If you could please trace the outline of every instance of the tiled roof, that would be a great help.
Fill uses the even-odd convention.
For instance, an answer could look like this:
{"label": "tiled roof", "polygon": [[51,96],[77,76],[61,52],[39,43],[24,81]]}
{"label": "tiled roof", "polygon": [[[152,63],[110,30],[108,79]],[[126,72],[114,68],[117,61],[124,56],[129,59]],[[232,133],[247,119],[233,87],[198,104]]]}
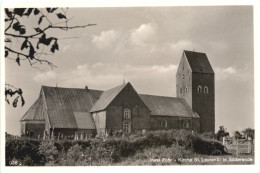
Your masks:
{"label": "tiled roof", "polygon": [[210,73],[214,74],[214,72],[211,66],[206,54],[204,53],[190,51],[184,50],[184,52],[188,60],[190,66],[192,70],[192,72],[206,73]]}
{"label": "tiled roof", "polygon": [[105,91],[101,94],[100,99],[96,102],[91,110],[91,112],[94,112],[104,110],[114,99],[126,85],[131,84],[129,83],[125,83],[127,84],[123,84],[109,90]]}
{"label": "tiled roof", "polygon": [[77,127],[80,129],[96,129],[96,127],[91,115],[91,113],[87,112],[74,112],[74,116],[76,121]]}
{"label": "tiled roof", "polygon": [[[74,112],[85,112],[85,113],[89,112],[93,105],[97,100],[100,95],[101,95],[102,91],[96,90],[92,90],[69,88],[51,87],[43,86],[42,88],[44,93],[47,107],[47,111],[50,121],[52,127],[59,128],[78,128],[77,117],[78,114],[75,116]],[[91,129],[94,127],[90,124],[94,123],[92,118],[86,118],[81,120],[87,121],[81,123],[85,124],[84,128]],[[88,127],[85,125],[91,125]]]}
{"label": "tiled roof", "polygon": [[[58,128],[88,129],[95,129],[95,126],[93,118],[90,113],[96,111],[105,110],[106,108],[127,85],[132,85],[128,83],[116,87],[106,91],[94,90],[88,89],[64,88],[56,87],[42,86],[42,91],[43,95],[41,95],[27,112],[22,118],[21,121],[28,120],[44,120],[43,109],[47,109],[47,115],[48,115],[51,127]],[[148,95],[138,94],[144,103],[151,111],[151,115],[166,116],[194,117],[199,117],[198,114],[194,113],[185,101],[184,99],[180,98],[167,97],[161,96]],[[43,107],[44,103],[46,103],[46,107]]]}
{"label": "tiled roof", "polygon": [[171,116],[190,117],[194,117],[198,118],[198,115],[193,112],[184,99],[180,98],[168,97],[161,96],[147,95],[139,94],[139,95],[143,101],[148,107],[151,111],[151,115],[166,116]]}
{"label": "tiled roof", "polygon": [[21,121],[32,121],[36,120],[39,121],[44,120],[43,109],[43,100],[41,96],[35,101],[35,102],[29,109],[25,114],[20,120]]}

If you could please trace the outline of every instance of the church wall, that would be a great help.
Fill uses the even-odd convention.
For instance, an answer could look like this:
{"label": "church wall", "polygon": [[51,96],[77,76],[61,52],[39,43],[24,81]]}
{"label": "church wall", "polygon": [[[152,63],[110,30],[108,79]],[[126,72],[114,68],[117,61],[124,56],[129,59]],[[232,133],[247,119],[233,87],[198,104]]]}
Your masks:
{"label": "church wall", "polygon": [[105,111],[99,111],[101,112],[96,112],[92,114],[96,127],[97,133],[99,135],[104,135],[106,131],[105,132],[106,126],[107,112]]}
{"label": "church wall", "polygon": [[[156,130],[169,129],[181,129],[181,125],[180,122],[179,117],[167,116],[159,116],[161,115],[156,116],[152,115],[151,118],[152,130]],[[163,127],[162,125],[162,121],[163,121],[166,120],[167,122],[167,127]]]}
{"label": "church wall", "polygon": [[[192,109],[199,114],[200,118],[200,122],[201,132],[211,131],[214,132],[215,130],[215,97],[214,78],[214,74],[207,74],[193,73],[193,80],[192,78],[193,86],[193,102]],[[199,84],[203,88],[202,93],[198,93],[198,88]],[[208,88],[208,92],[207,94],[203,92],[205,86],[209,87]]]}
{"label": "church wall", "polygon": [[[172,116],[168,116],[152,115],[151,118],[151,129],[154,130],[172,129],[182,129],[198,131],[200,126],[199,124],[200,122],[198,118],[187,118]],[[163,121],[166,120],[167,122],[167,127],[163,127],[162,121]],[[185,127],[185,123],[188,122],[189,124],[189,126],[187,127]]]}
{"label": "church wall", "polygon": [[113,129],[114,130],[123,130],[123,120],[124,122],[123,115],[124,109],[127,108],[131,110],[131,132],[139,131],[145,129],[150,129],[150,110],[144,104],[131,85],[130,84],[125,87],[111,103],[106,110],[107,110],[107,115],[106,126],[107,130]]}
{"label": "church wall", "polygon": [[41,138],[42,136],[43,138],[43,134],[45,129],[45,125],[44,121],[23,121],[25,122],[21,122],[21,128],[23,128],[21,132],[21,135],[26,135],[27,132],[33,132],[34,135],[32,136],[35,137],[37,138],[39,134]]}

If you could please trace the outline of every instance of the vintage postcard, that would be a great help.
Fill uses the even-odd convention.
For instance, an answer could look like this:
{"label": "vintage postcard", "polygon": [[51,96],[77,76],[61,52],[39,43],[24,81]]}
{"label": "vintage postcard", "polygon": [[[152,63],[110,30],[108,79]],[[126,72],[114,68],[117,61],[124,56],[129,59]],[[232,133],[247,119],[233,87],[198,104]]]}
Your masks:
{"label": "vintage postcard", "polygon": [[223,165],[228,165],[227,171],[236,170],[241,172],[240,166],[252,172],[257,172],[258,158],[256,157],[257,145],[255,118],[255,52],[255,4],[210,5],[206,4],[150,4],[109,5],[105,3],[97,5],[83,3],[67,4],[44,4],[38,5],[34,3],[24,5],[3,3],[1,10],[2,18],[1,34],[2,38],[1,51],[1,65],[4,81],[1,80],[1,89],[6,93],[4,98],[2,94],[1,115],[1,168],[3,172],[31,168],[43,171],[60,168],[66,171],[66,165],[70,169],[78,169],[87,170],[100,167],[110,170],[124,166],[136,166],[132,169],[146,168],[154,172],[152,165],[171,171],[203,170],[210,167],[200,167],[204,165],[214,166],[219,171]]}

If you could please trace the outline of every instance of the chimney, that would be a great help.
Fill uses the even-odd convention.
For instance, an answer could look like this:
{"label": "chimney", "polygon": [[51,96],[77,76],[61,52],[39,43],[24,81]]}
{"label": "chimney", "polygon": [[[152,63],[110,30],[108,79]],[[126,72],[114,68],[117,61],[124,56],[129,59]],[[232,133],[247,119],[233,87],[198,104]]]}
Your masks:
{"label": "chimney", "polygon": [[88,86],[85,86],[85,90],[88,91],[89,91]]}

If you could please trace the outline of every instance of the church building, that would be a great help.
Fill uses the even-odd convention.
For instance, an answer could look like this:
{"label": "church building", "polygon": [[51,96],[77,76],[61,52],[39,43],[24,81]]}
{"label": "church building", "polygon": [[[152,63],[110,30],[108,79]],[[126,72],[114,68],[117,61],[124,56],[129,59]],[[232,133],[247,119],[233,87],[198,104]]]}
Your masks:
{"label": "church building", "polygon": [[85,139],[94,135],[102,136],[112,132],[133,133],[145,130],[174,129],[182,129],[191,130],[199,132],[214,132],[215,128],[215,95],[214,72],[205,53],[201,53],[192,51],[184,51],[182,55],[178,70],[176,76],[176,91],[177,97],[169,97],[152,95],[140,94],[135,90],[131,83],[126,83],[104,91],[86,88],[69,88],[42,86],[39,96],[35,102],[20,120],[21,128],[21,135],[26,135],[29,131],[34,137],[43,138],[49,138],[53,137],[73,139]]}

